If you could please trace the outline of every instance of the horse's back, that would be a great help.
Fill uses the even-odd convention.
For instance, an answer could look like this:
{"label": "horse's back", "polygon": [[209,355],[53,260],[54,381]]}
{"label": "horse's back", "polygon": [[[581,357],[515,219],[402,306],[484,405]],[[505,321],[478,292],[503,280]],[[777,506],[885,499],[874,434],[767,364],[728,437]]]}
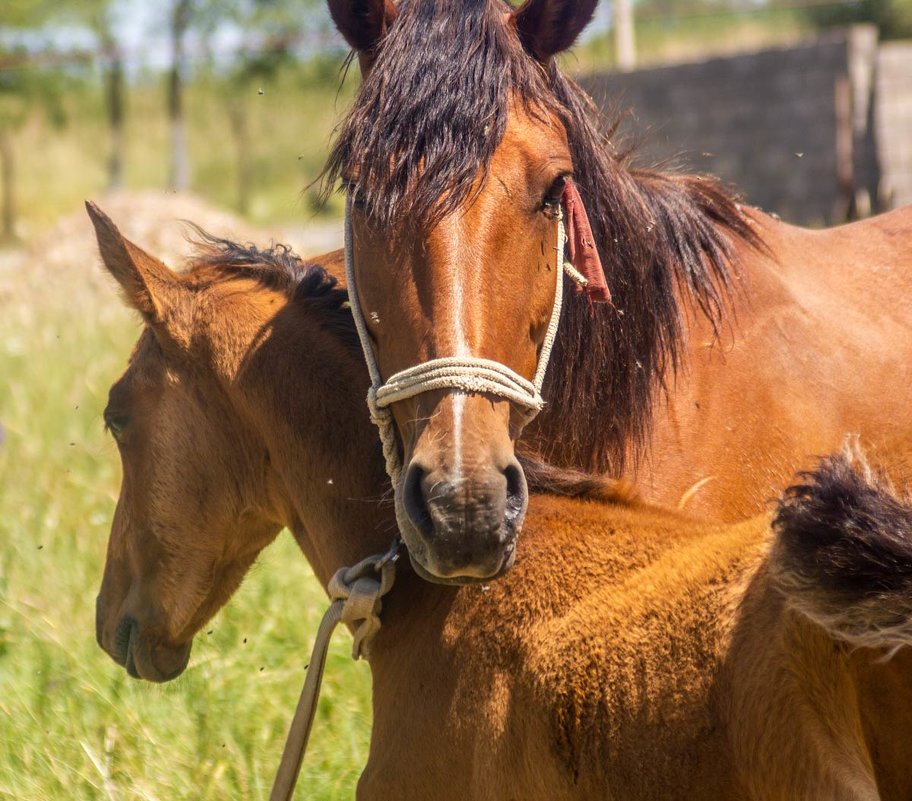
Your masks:
{"label": "horse's back", "polygon": [[912,307],[903,302],[912,285],[912,205],[882,215],[828,229],[810,230],[771,221],[768,226],[774,266],[804,300],[810,302],[816,297],[829,302],[831,313],[840,308],[857,313],[870,313],[908,324],[912,317]]}
{"label": "horse's back", "polygon": [[719,519],[739,519],[758,512],[783,487],[796,470],[810,468],[814,456],[837,450],[847,435],[856,435],[879,461],[896,465],[912,454],[912,404],[908,404],[912,370],[912,207],[856,223],[820,231],[795,228],[757,213],[755,217],[768,249],[766,253],[749,250],[741,252],[742,278],[733,303],[733,313],[718,342],[705,324],[696,320],[691,331],[686,366],[656,418],[656,433],[640,474],[647,496],[668,504],[684,503],[689,512]]}

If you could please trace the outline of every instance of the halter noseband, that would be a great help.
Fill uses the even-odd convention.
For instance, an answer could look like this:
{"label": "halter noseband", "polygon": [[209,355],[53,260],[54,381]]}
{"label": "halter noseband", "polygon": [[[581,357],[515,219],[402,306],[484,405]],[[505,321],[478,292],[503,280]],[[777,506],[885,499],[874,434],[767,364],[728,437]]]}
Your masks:
{"label": "halter noseband", "polygon": [[346,278],[351,308],[371,379],[367,402],[372,422],[378,427],[388,474],[396,487],[402,469],[392,412],[389,407],[394,403],[431,390],[454,389],[467,393],[486,393],[501,397],[524,409],[522,427],[531,421],[544,406],[541,390],[559,324],[562,305],[564,273],[581,287],[587,287],[587,279],[564,259],[567,237],[565,232],[563,207],[559,210],[556,255],[557,262],[555,295],[551,315],[534,377],[531,382],[505,365],[495,361],[471,356],[456,356],[436,358],[396,373],[384,383],[373,352],[355,284],[351,213],[351,200],[349,196],[346,200],[344,241]]}

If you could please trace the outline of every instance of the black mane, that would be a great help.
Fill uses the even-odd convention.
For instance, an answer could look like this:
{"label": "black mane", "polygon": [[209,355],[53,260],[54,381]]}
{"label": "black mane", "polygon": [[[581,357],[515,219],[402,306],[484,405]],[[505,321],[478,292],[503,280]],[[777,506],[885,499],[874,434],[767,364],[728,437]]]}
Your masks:
{"label": "black mane", "polygon": [[564,311],[544,393],[547,405],[526,436],[546,460],[575,469],[621,472],[629,455],[636,457],[649,435],[655,399],[679,365],[685,338],[684,317],[687,303],[707,317],[718,332],[738,267],[733,262],[736,243],[762,244],[731,193],[714,178],[635,169],[608,139],[615,127],[603,119],[589,97],[552,62],[544,67],[527,54],[503,15],[511,8],[504,0],[401,0],[399,17],[383,41],[351,111],[342,123],[325,172],[327,191],[342,180],[378,223],[395,234],[406,221],[432,223],[461,204],[484,183],[490,160],[504,133],[511,102],[519,102],[536,115],[556,115],[566,128],[574,162],[574,179],[585,202],[615,306],[592,306],[565,283]]}
{"label": "black mane", "polygon": [[[361,357],[360,345],[348,304],[348,292],[337,285],[339,281],[320,264],[303,260],[288,245],[275,243],[266,249],[261,249],[252,244],[242,245],[210,234],[190,223],[195,247],[191,262],[190,276],[197,275],[202,281],[242,279],[250,279],[267,288],[284,293],[291,301],[306,303],[308,308],[314,311],[322,325],[338,336]],[[200,273],[200,268],[210,268],[204,273]]]}

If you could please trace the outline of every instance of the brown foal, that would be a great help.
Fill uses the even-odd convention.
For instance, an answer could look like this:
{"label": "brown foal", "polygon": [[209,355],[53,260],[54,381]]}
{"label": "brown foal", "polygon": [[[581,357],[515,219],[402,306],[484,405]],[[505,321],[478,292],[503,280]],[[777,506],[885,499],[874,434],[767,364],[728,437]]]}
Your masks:
{"label": "brown foal", "polygon": [[[590,500],[534,493],[516,568],[491,586],[442,587],[421,580],[402,562],[371,655],[375,723],[370,753],[357,793],[362,801],[685,799],[690,801],[908,799],[912,793],[912,669],[908,649],[892,652],[909,639],[912,596],[912,507],[838,457],[793,489],[780,508],[773,538],[766,517],[731,526],[696,523],[622,497],[607,484],[543,470],[560,493],[588,492]],[[287,525],[323,583],[337,568],[384,549],[395,524],[376,435],[364,412],[365,369],[343,293],[326,273],[280,249],[264,252],[210,240],[187,272],[178,275],[125,239],[102,213],[90,205],[104,263],[146,323],[126,371],[112,387],[104,418],[121,451],[123,478],[98,605],[98,643],[135,677],[166,681],[185,669],[193,636],[236,589],[256,555]]]}

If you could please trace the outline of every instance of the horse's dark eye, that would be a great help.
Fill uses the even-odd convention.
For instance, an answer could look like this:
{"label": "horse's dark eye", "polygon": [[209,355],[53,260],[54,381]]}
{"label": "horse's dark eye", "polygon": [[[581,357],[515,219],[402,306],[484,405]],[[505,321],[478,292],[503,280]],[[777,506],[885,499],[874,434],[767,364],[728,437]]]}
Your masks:
{"label": "horse's dark eye", "polygon": [[566,184],[569,179],[568,175],[560,175],[550,186],[544,198],[542,206],[542,210],[550,215],[556,215],[558,212]]}
{"label": "horse's dark eye", "polygon": [[347,186],[346,191],[350,199],[352,206],[360,210],[365,208],[365,202],[363,194],[357,188],[355,184],[351,183]]}

